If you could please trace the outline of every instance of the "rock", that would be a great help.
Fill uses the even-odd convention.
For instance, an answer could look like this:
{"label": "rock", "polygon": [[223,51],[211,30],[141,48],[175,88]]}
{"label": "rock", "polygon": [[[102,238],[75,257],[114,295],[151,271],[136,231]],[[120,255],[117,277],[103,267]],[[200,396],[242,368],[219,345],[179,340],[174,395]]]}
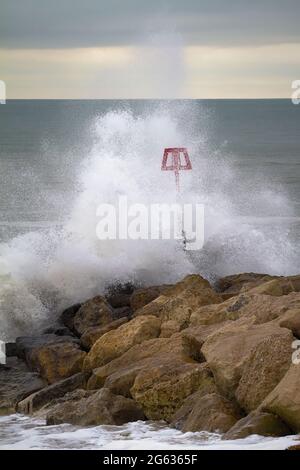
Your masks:
{"label": "rock", "polygon": [[167,292],[135,312],[135,316],[148,315],[154,315],[160,318],[164,322],[171,320],[177,322],[182,330],[189,325],[190,317],[193,311],[201,306],[211,304],[215,304],[222,301],[221,297],[214,292],[207,280],[198,275],[191,275],[184,278],[184,280],[169,288]]}
{"label": "rock", "polygon": [[174,334],[180,331],[180,326],[176,321],[170,320],[165,322],[161,324],[161,330],[160,337],[166,337],[166,338],[170,337]]}
{"label": "rock", "polygon": [[141,404],[147,417],[158,419],[169,419],[188,395],[196,391],[210,372],[205,365],[195,361],[185,353],[183,346],[181,332],[169,338],[163,338],[151,339],[133,347],[121,356],[102,367],[93,370],[87,388],[94,389],[106,387],[115,393],[121,394],[127,397],[132,397]]}
{"label": "rock", "polygon": [[197,392],[187,399],[182,409],[179,410],[173,419],[173,424],[184,432],[197,432],[202,431],[223,433],[228,431],[241,417],[240,411],[236,405],[220,395],[214,392],[200,396]]}
{"label": "rock", "polygon": [[136,289],[132,294],[130,300],[130,305],[133,311],[135,311],[143,307],[158,297],[162,294],[167,293],[171,285],[163,285],[161,286],[153,286],[144,288]]}
{"label": "rock", "polygon": [[291,361],[291,345],[293,341],[293,336],[291,331],[281,328],[275,333],[268,336],[253,348],[244,366],[240,382],[236,391],[236,398],[241,407],[248,412],[256,409],[263,401],[268,394],[276,387],[290,367]]}
{"label": "rock", "polygon": [[114,321],[122,318],[127,317],[127,319],[131,319],[132,317],[132,311],[130,307],[122,307],[118,308],[115,308],[113,311],[113,315]]}
{"label": "rock", "polygon": [[241,291],[246,292],[251,289],[263,283],[278,277],[265,274],[253,273],[243,273],[241,274],[231,275],[222,278],[218,280],[217,285],[217,290],[221,292],[223,299],[226,300],[241,293]]}
{"label": "rock", "polygon": [[300,445],[293,445],[295,446],[291,446],[286,449],[286,450],[290,450],[288,451],[293,450],[291,451],[296,450],[300,450]]}
{"label": "rock", "polygon": [[41,408],[49,403],[53,400],[61,397],[65,395],[66,393],[71,392],[77,389],[81,389],[85,388],[87,383],[88,375],[84,373],[77,373],[77,374],[55,383],[51,385],[47,386],[40,390],[30,395],[26,398],[21,401],[17,404],[17,412],[31,415],[36,412]]}
{"label": "rock", "polygon": [[51,384],[73,375],[81,371],[84,359],[86,355],[85,351],[80,350],[79,345],[73,342],[60,342],[58,343],[50,344],[34,348],[30,353],[26,355],[27,361],[31,369],[36,371]]}
{"label": "rock", "polygon": [[251,289],[250,292],[253,293],[268,295],[274,296],[278,296],[278,297],[290,294],[292,292],[299,292],[300,289],[296,290],[298,286],[298,282],[292,282],[291,278],[287,277],[288,278],[280,278],[274,279],[259,285]]}
{"label": "rock", "polygon": [[131,305],[130,301],[132,293],[134,292],[134,288],[133,284],[129,283],[124,284],[120,283],[116,283],[108,288],[108,292],[106,296],[106,299],[111,306],[115,309],[125,307],[130,307]]}
{"label": "rock", "polygon": [[153,316],[145,316],[143,317],[138,317],[114,330],[109,331],[98,339],[87,356],[84,362],[84,370],[90,370],[99,367],[122,355],[133,346],[149,339],[158,337],[160,333],[160,320]]}
{"label": "rock", "polygon": [[130,422],[144,419],[144,414],[134,401],[125,397],[112,394],[108,389],[102,389],[89,396],[81,397],[77,395],[78,399],[73,400],[68,396],[66,401],[55,405],[47,415],[47,425],[55,425],[65,423],[70,423],[75,425],[84,426],[109,425],[121,425]]}
{"label": "rock", "polygon": [[270,412],[280,417],[287,425],[290,428],[296,433],[300,433],[300,395],[299,391],[300,389],[300,366],[293,364],[280,382],[276,387],[266,398],[260,407],[262,411]]}
{"label": "rock", "polygon": [[185,399],[182,405],[175,413],[172,417],[170,424],[173,427],[182,431],[189,416],[194,409],[204,396],[217,392],[216,385],[212,374],[209,368],[206,365],[205,370],[207,371],[207,375],[200,385],[196,392],[189,396]]}
{"label": "rock", "polygon": [[285,314],[280,317],[279,322],[279,326],[291,330],[293,334],[296,338],[300,339],[300,308],[295,308],[287,311]]}
{"label": "rock", "polygon": [[105,326],[110,323],[114,320],[113,315],[113,310],[105,299],[105,298],[98,296],[93,298],[82,304],[82,305],[75,315],[73,320],[74,330],[77,335],[81,336],[88,328],[97,326],[101,327]]}
{"label": "rock", "polygon": [[230,440],[238,439],[242,439],[254,434],[257,435],[269,437],[278,437],[285,436],[291,434],[290,429],[276,416],[272,414],[268,413],[258,412],[254,412],[256,413],[251,413],[237,422],[223,437],[223,439]]}
{"label": "rock", "polygon": [[5,353],[7,358],[9,357],[13,357],[17,356],[17,348],[16,343],[10,342],[5,344]]}
{"label": "rock", "polygon": [[67,342],[71,342],[75,344],[79,344],[79,340],[72,337],[71,336],[67,337],[60,337],[56,335],[52,334],[45,334],[38,336],[24,336],[16,338],[16,350],[17,356],[21,359],[25,360],[30,367],[30,356],[33,350],[43,347]]}
{"label": "rock", "polygon": [[74,319],[75,315],[78,311],[80,309],[81,305],[82,304],[78,303],[71,306],[63,311],[60,317],[60,319],[63,324],[64,325],[73,332],[74,332]]}
{"label": "rock", "polygon": [[128,322],[128,318],[126,317],[122,317],[124,318],[117,319],[103,327],[91,327],[87,329],[81,337],[80,339],[80,343],[83,348],[87,350],[90,350],[91,348],[98,339],[102,336],[109,331],[117,329],[120,326]]}
{"label": "rock", "polygon": [[219,323],[228,320],[236,320],[242,318],[248,318],[255,317],[255,324],[263,324],[282,317],[290,309],[300,308],[300,293],[291,293],[287,295],[278,297],[269,295],[255,293],[251,292],[241,294],[217,305],[208,305],[197,309],[191,314],[190,321],[190,326],[209,325]]}
{"label": "rock", "polygon": [[55,325],[51,327],[49,327],[43,331],[43,334],[53,334],[59,336],[73,336],[73,334],[69,328],[64,326],[59,325]]}
{"label": "rock", "polygon": [[148,419],[169,421],[177,410],[181,407],[185,399],[196,391],[211,373],[205,364],[187,363],[172,364],[171,363],[152,365],[144,369],[139,372],[130,391],[132,396],[137,403],[139,403]]}
{"label": "rock", "polygon": [[15,413],[15,408],[17,403],[29,395],[43,388],[47,384],[36,373],[30,372],[25,364],[17,358],[7,358],[7,365],[0,365],[0,415],[2,414]]}
{"label": "rock", "polygon": [[248,318],[231,322],[211,335],[207,339],[202,347],[202,352],[213,372],[217,386],[222,395],[230,399],[234,398],[235,392],[238,386],[248,359],[253,349],[266,339],[275,335],[281,335],[286,336],[285,330],[272,324],[254,325],[254,318]]}

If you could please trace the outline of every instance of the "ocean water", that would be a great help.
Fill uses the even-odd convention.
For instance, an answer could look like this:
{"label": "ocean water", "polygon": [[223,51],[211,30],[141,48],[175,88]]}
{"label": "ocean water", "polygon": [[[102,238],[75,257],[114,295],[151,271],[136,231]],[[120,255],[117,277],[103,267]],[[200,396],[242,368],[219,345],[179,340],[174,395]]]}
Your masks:
{"label": "ocean water", "polygon": [[[288,100],[220,101],[14,101],[9,101],[0,108],[0,340],[13,340],[16,336],[33,332],[53,323],[64,307],[97,294],[117,280],[150,284],[176,281],[191,272],[199,272],[214,282],[218,277],[239,272],[251,271],[286,275],[300,273],[300,109]],[[200,433],[187,435],[158,424],[137,423],[118,428],[101,426],[82,430],[68,425],[49,428],[41,422],[17,415],[0,418],[0,448],[147,448],[286,448],[293,438],[270,439],[253,436],[243,441],[221,442],[219,436]],[[101,203],[116,204],[120,195],[126,195],[131,203],[176,202],[174,176],[168,172],[161,172],[160,168],[164,147],[188,147],[194,170],[181,173],[182,201],[205,204],[205,245],[201,251],[185,252],[180,243],[172,241],[130,240],[99,241],[96,236],[96,208]]]}
{"label": "ocean water", "polygon": [[102,426],[82,428],[66,424],[54,426],[46,426],[44,421],[30,418],[19,415],[12,415],[7,417],[0,417],[0,450],[16,449],[33,449],[43,450],[60,449],[73,450],[77,449],[98,450],[161,450],[172,449],[182,450],[186,449],[195,450],[283,450],[299,442],[299,437],[289,436],[278,438],[270,438],[254,435],[247,438],[231,441],[222,440],[220,435],[205,432],[191,433],[183,433],[177,430],[171,429],[163,423],[145,422],[136,422],[121,426]]}

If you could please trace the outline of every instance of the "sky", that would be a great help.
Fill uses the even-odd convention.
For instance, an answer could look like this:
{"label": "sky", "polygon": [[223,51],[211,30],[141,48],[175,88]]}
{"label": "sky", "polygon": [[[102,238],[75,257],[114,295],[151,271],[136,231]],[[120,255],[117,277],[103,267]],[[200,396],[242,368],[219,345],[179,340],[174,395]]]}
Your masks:
{"label": "sky", "polygon": [[7,98],[62,98],[66,99],[125,98],[286,98],[291,96],[292,81],[300,79],[300,0],[87,0],[0,0],[0,79],[6,83]]}

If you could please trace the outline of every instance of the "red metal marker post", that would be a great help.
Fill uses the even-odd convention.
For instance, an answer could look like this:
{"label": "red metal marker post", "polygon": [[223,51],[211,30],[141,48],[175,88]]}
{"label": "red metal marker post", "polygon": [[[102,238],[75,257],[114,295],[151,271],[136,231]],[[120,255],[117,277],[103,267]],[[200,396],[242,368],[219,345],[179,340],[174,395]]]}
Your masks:
{"label": "red metal marker post", "polygon": [[166,148],[164,151],[161,169],[163,171],[174,171],[175,175],[176,186],[177,192],[180,192],[179,175],[180,170],[192,170],[192,167],[188,153],[186,148]]}

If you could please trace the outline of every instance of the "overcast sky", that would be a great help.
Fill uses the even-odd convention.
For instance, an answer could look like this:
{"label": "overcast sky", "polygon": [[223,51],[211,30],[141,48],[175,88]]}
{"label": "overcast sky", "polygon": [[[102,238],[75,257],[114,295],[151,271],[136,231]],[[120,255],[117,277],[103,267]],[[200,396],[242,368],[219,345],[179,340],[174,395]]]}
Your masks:
{"label": "overcast sky", "polygon": [[289,97],[291,93],[291,82],[300,78],[300,0],[294,0],[74,0],[0,0],[0,79],[6,82],[8,98],[222,98]]}

